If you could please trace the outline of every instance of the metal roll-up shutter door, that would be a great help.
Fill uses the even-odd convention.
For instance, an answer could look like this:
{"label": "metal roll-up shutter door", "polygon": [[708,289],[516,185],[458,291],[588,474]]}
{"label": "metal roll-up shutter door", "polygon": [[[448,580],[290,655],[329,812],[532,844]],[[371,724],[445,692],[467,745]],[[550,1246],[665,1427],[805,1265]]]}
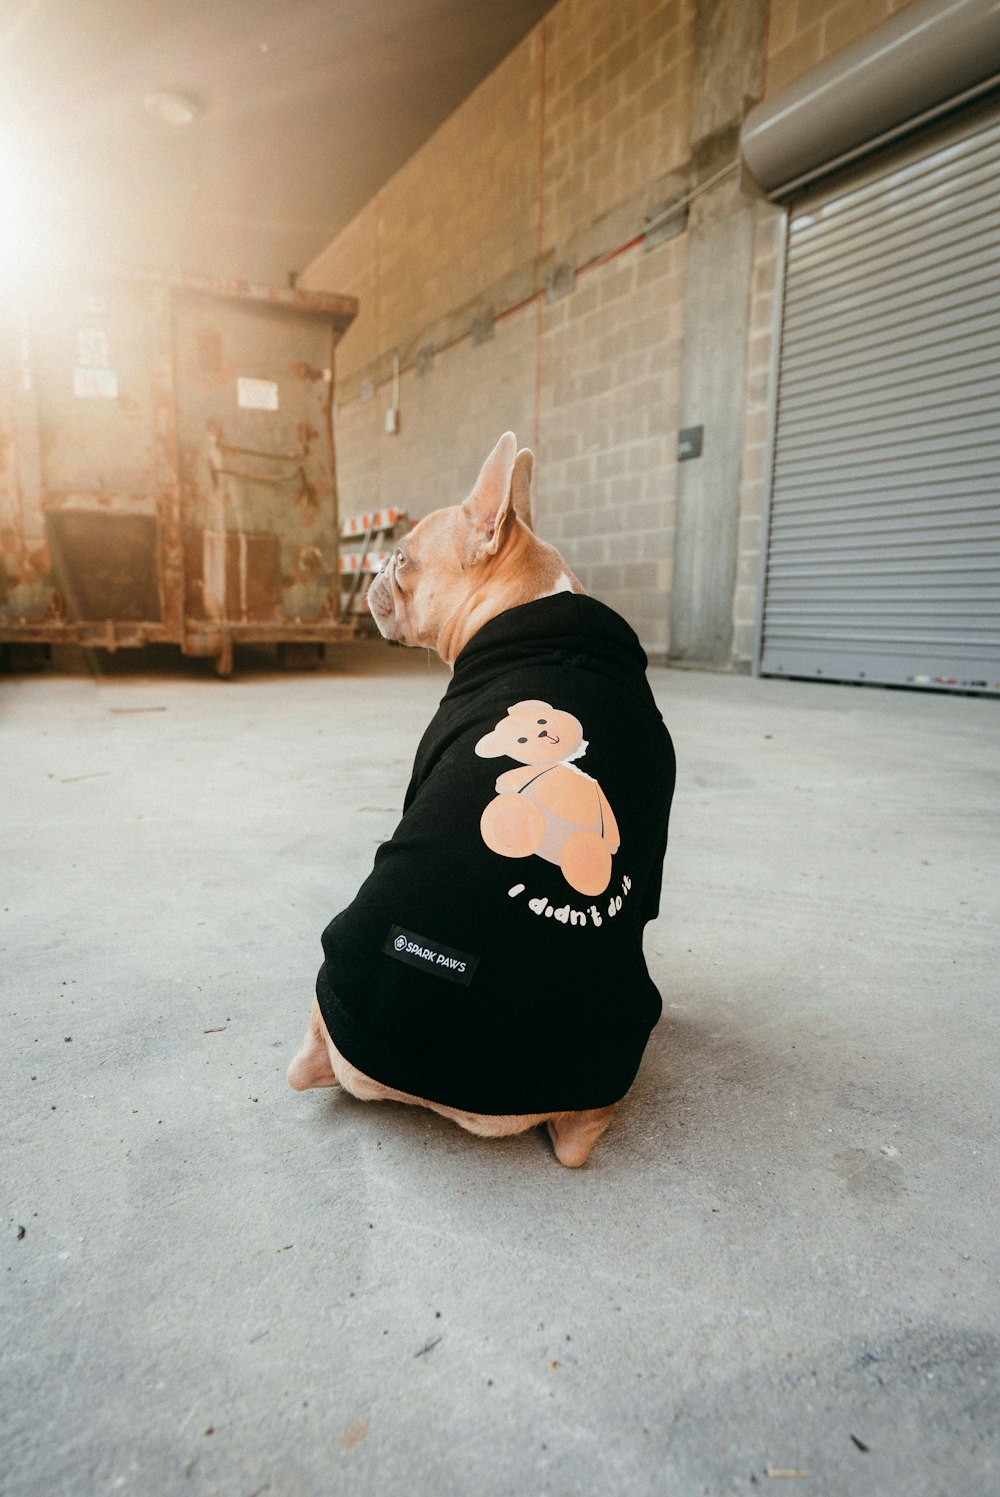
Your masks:
{"label": "metal roll-up shutter door", "polygon": [[1000,117],[990,119],[792,209],[789,226],[759,666],[763,673],[1000,692]]}

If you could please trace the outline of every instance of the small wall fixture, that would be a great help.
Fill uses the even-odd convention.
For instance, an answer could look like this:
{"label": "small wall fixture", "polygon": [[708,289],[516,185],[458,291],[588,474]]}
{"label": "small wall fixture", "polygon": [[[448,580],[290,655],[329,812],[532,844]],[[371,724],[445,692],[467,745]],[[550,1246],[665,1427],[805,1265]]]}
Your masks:
{"label": "small wall fixture", "polygon": [[492,307],[483,312],[472,321],[470,330],[472,346],[477,346],[493,338],[495,333],[495,317]]}
{"label": "small wall fixture", "polygon": [[399,388],[400,366],[398,350],[393,353],[392,368],[391,406],[386,410],[384,425],[386,434],[395,435],[399,433]]}
{"label": "small wall fixture", "polygon": [[677,461],[679,462],[701,457],[703,450],[704,427],[699,425],[680,430],[678,434],[677,453]]}
{"label": "small wall fixture", "polygon": [[568,295],[575,289],[576,267],[574,261],[568,261],[555,266],[547,273],[545,283],[545,300],[548,305]]}

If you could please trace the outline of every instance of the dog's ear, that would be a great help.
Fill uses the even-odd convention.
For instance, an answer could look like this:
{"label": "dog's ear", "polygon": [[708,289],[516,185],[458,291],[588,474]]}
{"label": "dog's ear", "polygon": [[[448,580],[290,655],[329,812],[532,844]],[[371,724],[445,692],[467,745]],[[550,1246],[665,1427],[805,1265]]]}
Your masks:
{"label": "dog's ear", "polygon": [[510,511],[512,495],[511,488],[517,456],[516,438],[512,432],[505,432],[484,464],[472,492],[461,508],[471,529],[470,547],[466,559],[467,566],[497,552],[501,542],[504,526]]}
{"label": "dog's ear", "polygon": [[522,448],[517,454],[511,481],[511,500],[515,515],[529,530],[533,530],[531,498],[531,484],[533,468],[533,453],[529,448]]}

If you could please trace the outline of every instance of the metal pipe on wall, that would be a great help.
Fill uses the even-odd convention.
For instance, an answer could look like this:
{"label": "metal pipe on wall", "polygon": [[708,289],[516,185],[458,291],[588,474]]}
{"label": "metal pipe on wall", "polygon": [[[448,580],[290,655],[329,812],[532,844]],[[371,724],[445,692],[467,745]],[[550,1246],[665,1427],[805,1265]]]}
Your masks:
{"label": "metal pipe on wall", "polygon": [[750,110],[739,136],[743,158],[750,175],[768,197],[782,198],[825,172],[883,144],[913,126],[1000,85],[1000,7],[995,0],[919,0]]}

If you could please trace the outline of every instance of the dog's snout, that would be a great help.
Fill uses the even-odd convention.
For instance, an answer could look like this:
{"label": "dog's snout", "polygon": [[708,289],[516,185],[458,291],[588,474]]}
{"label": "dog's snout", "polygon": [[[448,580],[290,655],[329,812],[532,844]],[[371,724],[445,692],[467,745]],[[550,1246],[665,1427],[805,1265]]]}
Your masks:
{"label": "dog's snout", "polygon": [[538,736],[540,738],[547,738],[551,742],[557,745],[560,741],[558,736],[548,734],[544,729]]}

